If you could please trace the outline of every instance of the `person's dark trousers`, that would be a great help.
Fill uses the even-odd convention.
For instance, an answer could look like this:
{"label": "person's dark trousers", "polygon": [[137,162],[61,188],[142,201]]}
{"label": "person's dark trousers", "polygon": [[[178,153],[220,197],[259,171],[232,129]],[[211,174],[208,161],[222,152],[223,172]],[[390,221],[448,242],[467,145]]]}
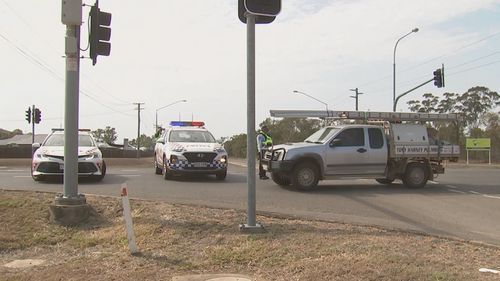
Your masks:
{"label": "person's dark trousers", "polygon": [[262,151],[258,153],[259,159],[259,177],[262,179],[267,179],[266,172],[263,167],[262,164],[262,160],[264,156],[265,151]]}

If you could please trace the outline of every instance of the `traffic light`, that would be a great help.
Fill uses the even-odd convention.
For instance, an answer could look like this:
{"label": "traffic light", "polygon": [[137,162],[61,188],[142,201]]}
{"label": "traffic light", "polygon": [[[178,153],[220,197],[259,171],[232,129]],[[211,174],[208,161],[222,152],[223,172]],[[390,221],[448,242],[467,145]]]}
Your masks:
{"label": "traffic light", "polygon": [[28,107],[28,110],[24,111],[26,112],[26,116],[25,120],[27,120],[29,124],[31,123],[31,119],[32,115],[31,107]]}
{"label": "traffic light", "polygon": [[111,33],[111,28],[109,27],[111,23],[111,13],[103,12],[99,9],[97,0],[95,4],[91,9],[89,14],[90,20],[89,44],[90,46],[90,56],[92,60],[93,65],[95,65],[97,61],[97,56],[109,56],[111,47],[110,41]]}
{"label": "traffic light", "polygon": [[438,69],[433,72],[434,76],[434,85],[438,87],[439,88],[444,87],[444,67],[443,67],[439,69]]}
{"label": "traffic light", "polygon": [[246,17],[245,13],[247,12],[256,16],[255,23],[258,24],[265,24],[273,22],[276,17],[281,11],[281,0],[238,0],[238,16],[241,22],[246,23]]}
{"label": "traffic light", "polygon": [[35,124],[39,124],[41,120],[41,113],[40,109],[36,108],[35,108],[33,121]]}

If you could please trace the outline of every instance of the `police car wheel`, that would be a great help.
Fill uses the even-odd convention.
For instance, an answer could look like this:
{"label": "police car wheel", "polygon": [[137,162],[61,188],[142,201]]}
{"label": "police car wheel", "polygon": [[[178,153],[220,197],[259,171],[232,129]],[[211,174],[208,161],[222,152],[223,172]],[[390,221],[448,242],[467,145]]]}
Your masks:
{"label": "police car wheel", "polygon": [[220,172],[216,174],[216,179],[219,180],[223,180],[225,179],[227,175],[227,171],[223,171],[225,172]]}
{"label": "police car wheel", "polygon": [[171,172],[168,171],[166,159],[164,156],[163,161],[163,176],[165,180],[168,180],[172,178],[172,176]]}
{"label": "police car wheel", "polygon": [[161,167],[158,167],[158,164],[156,160],[156,156],[155,154],[154,160],[155,174],[160,175],[161,175],[163,171]]}

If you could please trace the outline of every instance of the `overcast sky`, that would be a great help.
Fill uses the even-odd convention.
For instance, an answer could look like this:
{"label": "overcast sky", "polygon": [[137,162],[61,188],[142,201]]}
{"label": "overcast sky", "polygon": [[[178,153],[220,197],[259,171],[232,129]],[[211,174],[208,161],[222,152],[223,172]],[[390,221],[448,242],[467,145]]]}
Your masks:
{"label": "overcast sky", "polygon": [[[463,93],[473,86],[484,86],[500,92],[500,0],[344,0],[283,0],[281,13],[273,23],[256,27],[256,125],[268,117],[270,109],[324,109],[324,104],[306,96],[292,93],[296,89],[326,103],[331,110],[355,110],[352,88],[360,88],[359,110],[392,111],[392,69],[394,45],[398,39],[417,26],[420,30],[399,42],[396,52],[397,92],[401,93],[432,78],[432,72],[444,63],[445,67],[446,87],[438,89],[431,83],[413,92],[399,102],[398,111],[407,111],[406,102],[429,92],[439,96],[446,92]],[[88,58],[81,61],[80,100],[80,127],[93,129],[115,126],[121,143],[123,138],[137,137],[137,112],[133,103],[145,103],[141,112],[141,132],[153,135],[156,109],[182,99],[188,100],[158,111],[159,123],[164,125],[173,120],[203,120],[217,138],[246,132],[246,26],[238,20],[236,0],[100,0],[100,9],[112,13],[112,48],[110,57],[99,57],[95,67]],[[20,0],[0,0],[0,93],[2,108],[0,112],[0,129],[31,131],[31,127],[24,119],[27,108],[34,104],[42,110],[42,122],[36,127],[37,133],[46,133],[64,123],[64,45],[65,27],[61,22],[61,1]],[[87,17],[90,7],[83,7],[82,48],[87,45]],[[89,6],[95,2],[83,0]]]}

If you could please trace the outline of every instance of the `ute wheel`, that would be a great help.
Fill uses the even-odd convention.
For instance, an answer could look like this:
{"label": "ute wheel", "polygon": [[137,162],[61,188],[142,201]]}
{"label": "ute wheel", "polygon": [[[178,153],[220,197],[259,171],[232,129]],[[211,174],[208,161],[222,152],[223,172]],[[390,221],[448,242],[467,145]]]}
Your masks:
{"label": "ute wheel", "polygon": [[376,179],[376,180],[378,183],[387,185],[393,183],[394,179],[380,178]]}
{"label": "ute wheel", "polygon": [[284,174],[280,173],[273,173],[275,172],[271,173],[271,177],[273,181],[277,184],[281,186],[287,186],[291,184],[291,182],[290,177]]}
{"label": "ute wheel", "polygon": [[407,165],[405,173],[402,180],[403,180],[404,185],[410,188],[421,188],[425,186],[427,182],[428,178],[428,173],[426,169],[425,165],[418,163],[412,163]]}
{"label": "ute wheel", "polygon": [[160,175],[162,174],[163,170],[161,167],[158,167],[158,164],[156,160],[156,154],[154,157],[154,164],[155,170],[155,174]]}
{"label": "ute wheel", "polygon": [[172,172],[169,172],[167,167],[167,163],[165,157],[163,159],[163,176],[165,180],[169,180],[172,179]]}
{"label": "ute wheel", "polygon": [[219,180],[225,180],[225,179],[227,175],[227,171],[222,171],[224,172],[220,172],[216,174],[216,179]]}
{"label": "ute wheel", "polygon": [[291,183],[296,189],[306,191],[314,189],[317,185],[319,179],[317,166],[310,162],[308,163],[303,163],[299,164],[293,169],[293,173],[291,177]]}

